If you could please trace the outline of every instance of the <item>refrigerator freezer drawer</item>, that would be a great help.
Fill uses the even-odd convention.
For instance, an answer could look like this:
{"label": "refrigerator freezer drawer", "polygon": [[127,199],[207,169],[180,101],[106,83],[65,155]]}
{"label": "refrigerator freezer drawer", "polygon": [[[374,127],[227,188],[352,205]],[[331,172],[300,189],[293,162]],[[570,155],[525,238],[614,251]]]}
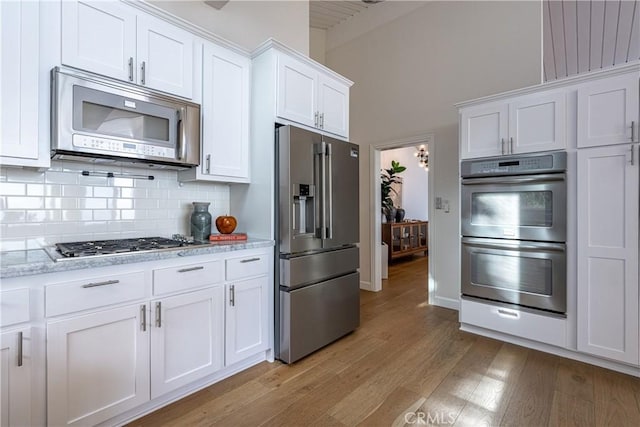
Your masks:
{"label": "refrigerator freezer drawer", "polygon": [[280,278],[280,285],[289,288],[296,288],[305,285],[315,283],[330,277],[338,276],[356,271],[359,266],[359,249],[354,246],[348,248],[316,253],[307,255],[281,259]]}
{"label": "refrigerator freezer drawer", "polygon": [[351,274],[288,292],[280,291],[280,346],[278,358],[286,363],[291,363],[315,351],[354,330],[359,326],[359,272]]}

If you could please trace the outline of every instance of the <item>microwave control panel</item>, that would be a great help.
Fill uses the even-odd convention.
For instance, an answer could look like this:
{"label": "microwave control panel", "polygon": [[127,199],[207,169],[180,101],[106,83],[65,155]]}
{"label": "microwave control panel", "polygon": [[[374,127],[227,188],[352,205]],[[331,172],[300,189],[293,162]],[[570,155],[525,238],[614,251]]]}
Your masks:
{"label": "microwave control panel", "polygon": [[552,153],[538,154],[534,155],[506,156],[473,160],[468,160],[461,162],[461,174],[462,178],[513,175],[523,175],[545,173],[556,173],[566,171],[566,152],[554,152]]}
{"label": "microwave control panel", "polygon": [[175,159],[175,149],[144,144],[135,143],[114,139],[110,139],[78,134],[73,134],[73,147],[85,148],[102,151],[115,154],[133,154],[143,156],[149,156]]}

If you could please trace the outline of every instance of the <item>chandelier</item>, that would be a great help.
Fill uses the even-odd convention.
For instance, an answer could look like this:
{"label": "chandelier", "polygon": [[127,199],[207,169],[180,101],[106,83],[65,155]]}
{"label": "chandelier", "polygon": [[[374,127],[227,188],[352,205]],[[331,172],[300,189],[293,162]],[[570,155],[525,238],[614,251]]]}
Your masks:
{"label": "chandelier", "polygon": [[420,167],[425,169],[428,173],[429,163],[429,153],[426,148],[425,145],[420,145],[417,152],[414,153],[414,156],[418,159]]}

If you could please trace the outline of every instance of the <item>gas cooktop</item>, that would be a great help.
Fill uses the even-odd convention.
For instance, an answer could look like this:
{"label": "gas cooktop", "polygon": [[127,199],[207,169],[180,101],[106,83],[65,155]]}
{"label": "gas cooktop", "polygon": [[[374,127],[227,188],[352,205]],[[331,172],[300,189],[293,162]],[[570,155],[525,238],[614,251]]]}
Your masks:
{"label": "gas cooktop", "polygon": [[209,243],[201,243],[195,242],[182,238],[171,239],[159,237],[147,237],[143,238],[136,238],[109,240],[60,243],[55,244],[57,254],[61,255],[63,259],[124,254],[136,252],[143,252],[169,250],[182,247],[209,246]]}

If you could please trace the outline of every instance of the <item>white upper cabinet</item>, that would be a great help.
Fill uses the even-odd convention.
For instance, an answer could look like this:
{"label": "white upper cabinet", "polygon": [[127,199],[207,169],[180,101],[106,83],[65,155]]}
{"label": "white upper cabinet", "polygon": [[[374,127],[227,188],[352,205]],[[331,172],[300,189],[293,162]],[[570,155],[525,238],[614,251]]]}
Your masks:
{"label": "white upper cabinet", "polygon": [[578,264],[577,268],[578,290],[577,296],[578,320],[577,350],[598,356],[637,365],[639,361],[639,338],[638,334],[639,320],[638,222],[640,197],[638,145],[627,144],[578,150],[578,172],[577,181],[578,213]]}
{"label": "white upper cabinet", "polygon": [[276,115],[281,118],[343,137],[348,138],[349,132],[349,84],[336,78],[326,71],[280,52],[277,59],[277,102]]}
{"label": "white upper cabinet", "polygon": [[566,116],[565,95],[564,91],[552,91],[530,95],[526,95],[496,103],[465,108],[461,109],[460,116],[461,159],[465,159],[555,150],[566,148]]}
{"label": "white upper cabinet", "polygon": [[[0,1],[0,63],[2,67],[0,74],[0,164],[22,166],[49,166],[49,157],[41,155],[39,133],[39,118],[38,114],[40,89],[39,38],[39,27],[40,7],[38,2]],[[48,94],[48,87],[43,91]]]}
{"label": "white upper cabinet", "polygon": [[638,142],[638,132],[639,108],[638,104],[639,80],[637,73],[591,83],[578,89],[578,96],[577,100],[578,116],[577,147],[590,147],[594,146]]}
{"label": "white upper cabinet", "polygon": [[461,151],[461,158],[465,159],[492,156],[505,154],[505,145],[508,134],[508,104],[495,105],[474,107],[462,110],[460,114],[460,129]]}
{"label": "white upper cabinet", "polygon": [[62,1],[62,54],[61,59],[63,64],[188,98],[193,97],[193,66],[194,36],[190,33],[119,2],[89,1]]}

